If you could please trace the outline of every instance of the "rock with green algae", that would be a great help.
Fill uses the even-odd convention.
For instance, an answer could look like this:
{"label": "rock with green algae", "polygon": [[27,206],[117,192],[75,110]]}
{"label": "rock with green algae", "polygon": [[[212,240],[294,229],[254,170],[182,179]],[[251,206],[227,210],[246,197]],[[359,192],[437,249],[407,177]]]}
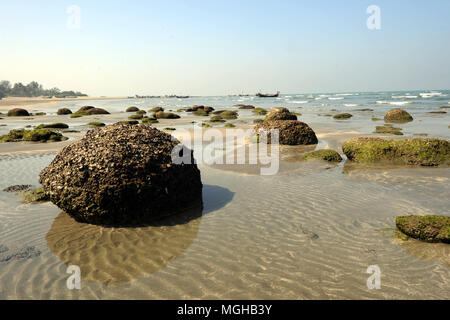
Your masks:
{"label": "rock with green algae", "polygon": [[390,162],[395,164],[429,166],[450,165],[450,143],[446,140],[434,138],[416,138],[400,140],[390,140],[378,138],[361,137],[348,140],[343,144],[342,149],[344,153],[350,161],[361,163],[376,163],[385,161]]}
{"label": "rock with green algae", "polygon": [[99,122],[91,122],[87,124],[88,126],[93,127],[101,127],[105,126],[105,123]]}
{"label": "rock with green algae", "polygon": [[182,212],[190,207],[202,205],[202,184],[199,170],[193,158],[193,151],[183,147],[181,163],[174,162],[173,151],[181,143],[169,134],[147,125],[132,125],[116,124],[89,131],[83,138],[64,148],[40,175],[40,182],[51,201],[79,222],[115,226],[146,225],[164,217]]}
{"label": "rock with green algae", "polygon": [[22,193],[22,201],[26,203],[39,203],[46,202],[50,200],[48,195],[47,195],[42,187],[41,188],[33,189],[26,191]]}
{"label": "rock with green algae", "polygon": [[52,130],[44,129],[27,130],[21,129],[11,130],[8,134],[0,136],[0,142],[17,142],[21,141],[44,142],[54,142],[61,141],[69,139],[60,133],[51,131]]}
{"label": "rock with green algae", "polygon": [[253,108],[252,112],[258,115],[265,115],[267,114],[267,110],[263,108],[258,107],[254,109]]}
{"label": "rock with green algae", "polygon": [[427,242],[437,242],[450,243],[450,217],[434,215],[422,216],[413,215],[411,216],[400,216],[396,217],[396,225],[399,230],[410,237]]}
{"label": "rock with green algae", "polygon": [[139,124],[139,121],[135,120],[122,120],[124,121],[120,121],[116,123],[119,124],[132,125],[136,125]]}
{"label": "rock with green algae", "polygon": [[97,108],[90,106],[84,106],[74,113],[69,116],[72,118],[78,118],[83,116],[98,115],[102,115],[111,114],[106,110],[101,108]]}
{"label": "rock with green algae", "polygon": [[316,135],[314,131],[305,123],[300,121],[294,120],[276,120],[264,122],[255,126],[254,129],[258,136],[262,131],[266,133],[267,137],[267,143],[271,143],[272,134],[272,130],[278,130],[279,140],[279,144],[284,145],[306,145],[317,144],[318,140]]}
{"label": "rock with green algae", "polygon": [[318,150],[305,154],[303,157],[304,160],[322,160],[330,162],[341,162],[342,158],[337,151],[330,149],[320,149],[322,150]]}
{"label": "rock with green algae", "polygon": [[384,120],[385,122],[398,123],[404,123],[408,122],[413,121],[413,117],[406,111],[402,109],[397,108],[389,110],[386,114],[385,113]]}
{"label": "rock with green algae", "polygon": [[143,118],[143,115],[141,114],[132,114],[134,115],[130,115],[128,118],[128,119],[133,120],[139,120]]}
{"label": "rock with green algae", "polygon": [[136,112],[140,110],[138,107],[134,106],[131,106],[127,108],[125,112]]}
{"label": "rock with green algae", "polygon": [[50,124],[41,124],[36,127],[36,129],[66,129],[70,126],[64,123],[52,123]]}
{"label": "rock with green algae", "polygon": [[293,113],[292,113],[286,108],[280,107],[276,107],[278,108],[274,108],[270,109],[266,116],[264,121],[281,120],[297,120],[297,116]]}
{"label": "rock with green algae", "polygon": [[155,107],[154,107],[148,110],[150,112],[160,112],[164,111],[164,108],[157,106]]}
{"label": "rock with green algae", "polygon": [[210,122],[226,122],[226,120],[224,120],[221,116],[217,115],[219,116],[215,116],[211,117]]}
{"label": "rock with green algae", "polygon": [[156,119],[176,119],[180,118],[180,116],[176,114],[168,112],[157,112],[153,114]]}
{"label": "rock with green algae", "polygon": [[376,131],[375,129],[374,133],[383,134],[404,135],[403,134],[401,131],[403,129],[394,127],[391,125],[385,125],[383,126],[376,126]]}
{"label": "rock with green algae", "polygon": [[229,128],[233,128],[236,126],[234,124],[230,123],[226,123],[224,126],[224,127]]}
{"label": "rock with green algae", "polygon": [[349,113],[339,113],[341,114],[336,114],[332,117],[335,119],[339,120],[343,120],[351,118],[353,115]]}
{"label": "rock with green algae", "polygon": [[65,115],[72,114],[72,111],[70,109],[66,108],[61,108],[57,110],[57,115]]}

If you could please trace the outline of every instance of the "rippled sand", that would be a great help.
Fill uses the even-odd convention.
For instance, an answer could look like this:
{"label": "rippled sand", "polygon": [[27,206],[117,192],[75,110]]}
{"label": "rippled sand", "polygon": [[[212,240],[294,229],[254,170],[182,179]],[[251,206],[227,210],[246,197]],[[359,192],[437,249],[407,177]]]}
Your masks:
{"label": "rippled sand", "polygon": [[[450,169],[404,169],[343,172],[343,164],[335,166],[283,160],[281,166],[295,165],[296,169],[272,177],[230,171],[223,166],[200,166],[204,185],[204,207],[200,215],[199,211],[155,225],[136,229],[106,228],[77,223],[50,203],[39,205],[21,204],[18,195],[0,192],[0,298],[17,299],[108,299],[204,299],[208,298],[239,299],[368,299],[375,298],[398,299],[450,299],[450,273],[448,245],[422,243],[411,239],[407,240],[395,236],[395,216],[411,214],[449,214],[448,209]],[[16,155],[0,158],[0,189],[15,184],[37,184],[38,173],[54,158],[54,152],[35,155]],[[82,270],[82,290],[67,290],[67,266],[77,264]],[[382,289],[367,290],[366,282],[369,275],[365,271],[369,265],[378,265],[381,270]],[[293,151],[289,150],[284,155],[292,156]]]}

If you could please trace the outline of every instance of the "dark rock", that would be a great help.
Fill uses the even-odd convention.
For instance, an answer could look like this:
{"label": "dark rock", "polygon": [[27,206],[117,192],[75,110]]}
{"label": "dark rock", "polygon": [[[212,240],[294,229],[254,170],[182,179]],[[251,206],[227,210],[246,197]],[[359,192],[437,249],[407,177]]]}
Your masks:
{"label": "dark rock", "polygon": [[16,252],[10,253],[3,255],[0,256],[0,262],[5,263],[5,262],[9,262],[15,260],[25,260],[40,256],[41,252],[33,246],[29,247],[27,247],[23,248]]}
{"label": "dark rock", "polygon": [[45,193],[43,188],[38,188],[36,189],[32,189],[28,191],[25,191],[22,195],[22,201],[25,203],[39,203],[48,202],[49,198],[47,194]]}
{"label": "dark rock", "polygon": [[264,121],[281,120],[297,120],[297,116],[289,111],[287,108],[279,107],[277,108],[273,108],[269,110]]}
{"label": "dark rock", "polygon": [[59,110],[58,108],[57,115],[63,115],[72,114],[72,111],[70,109],[66,108],[60,108]]}
{"label": "dark rock", "polygon": [[332,117],[335,119],[339,120],[343,120],[351,118],[354,115],[347,113],[342,113],[340,114],[336,114]]}
{"label": "dark rock", "polygon": [[413,238],[428,242],[439,242],[450,243],[450,217],[444,216],[431,215],[425,216],[416,216],[400,216],[396,218],[396,225],[399,230],[405,234]]}
{"label": "dark rock", "polygon": [[139,111],[139,108],[138,108],[134,106],[130,106],[132,107],[128,107],[126,110],[126,112],[135,112]]}
{"label": "dark rock", "polygon": [[10,186],[2,190],[5,192],[15,193],[22,192],[30,190],[32,186],[30,185],[12,185],[14,186]]}
{"label": "dark rock", "polygon": [[27,110],[19,108],[15,108],[8,111],[7,116],[11,117],[12,116],[30,116],[30,115]]}
{"label": "dark rock", "polygon": [[384,118],[385,122],[398,123],[403,123],[413,121],[413,117],[407,112],[404,110],[397,108],[393,109],[392,109],[385,114]]}
{"label": "dark rock", "polygon": [[40,173],[40,181],[51,201],[78,221],[106,225],[140,225],[179,212],[193,205],[201,203],[202,187],[200,172],[193,160],[193,152],[185,148],[184,152],[189,152],[190,163],[176,164],[172,162],[172,151],[180,143],[169,134],[145,125],[133,126],[121,124],[116,124],[89,131],[84,138],[64,148],[47,168]]}
{"label": "dark rock", "polygon": [[339,153],[334,150],[330,149],[320,149],[322,150],[318,150],[305,154],[303,157],[304,160],[322,160],[330,162],[341,162],[342,158],[339,154]]}
{"label": "dark rock", "polygon": [[268,121],[261,124],[255,125],[255,130],[257,134],[262,130],[267,133],[267,143],[271,143],[271,135],[270,130],[277,129],[279,130],[279,144],[286,145],[304,145],[317,144],[318,140],[316,136],[314,131],[305,123],[300,121],[294,120],[277,120],[273,121]]}

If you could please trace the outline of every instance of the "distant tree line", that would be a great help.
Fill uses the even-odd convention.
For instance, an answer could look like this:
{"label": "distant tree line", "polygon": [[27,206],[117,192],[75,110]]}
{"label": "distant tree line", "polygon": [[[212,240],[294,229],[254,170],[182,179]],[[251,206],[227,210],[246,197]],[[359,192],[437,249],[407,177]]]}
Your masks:
{"label": "distant tree line", "polygon": [[8,80],[0,81],[0,100],[4,97],[10,96],[17,97],[36,97],[40,96],[62,98],[72,97],[87,96],[87,95],[80,92],[68,91],[62,91],[56,87],[51,89],[44,89],[42,85],[35,81],[30,82],[29,84],[25,85],[19,82],[12,85]]}

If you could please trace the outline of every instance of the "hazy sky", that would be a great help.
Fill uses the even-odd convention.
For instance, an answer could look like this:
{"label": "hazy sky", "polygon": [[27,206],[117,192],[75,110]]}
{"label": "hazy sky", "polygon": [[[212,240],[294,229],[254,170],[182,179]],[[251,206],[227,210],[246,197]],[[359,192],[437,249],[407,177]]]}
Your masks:
{"label": "hazy sky", "polygon": [[[177,94],[210,95],[282,91],[286,93],[432,89],[450,89],[450,0],[422,1],[407,0],[277,1],[216,0],[202,1],[146,1],[130,0],[124,1],[0,0],[0,79],[27,82],[35,80],[48,87],[79,90],[92,95]],[[368,5],[379,5],[381,12],[381,30],[369,30],[366,25]],[[71,4],[81,8],[79,29],[69,28],[67,8]]]}

